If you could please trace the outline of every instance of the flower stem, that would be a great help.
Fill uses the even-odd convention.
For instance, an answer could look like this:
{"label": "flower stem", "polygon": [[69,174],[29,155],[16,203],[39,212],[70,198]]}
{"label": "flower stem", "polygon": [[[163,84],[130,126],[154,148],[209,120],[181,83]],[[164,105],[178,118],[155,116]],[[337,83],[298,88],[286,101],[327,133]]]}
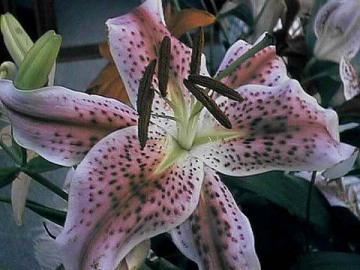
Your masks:
{"label": "flower stem", "polygon": [[214,78],[214,79],[219,80],[223,79],[225,77],[235,70],[243,63],[248,59],[256,54],[257,52],[266,47],[273,44],[274,39],[273,38],[270,34],[265,34],[265,36],[260,42],[256,44],[250,49],[236,60],[233,62],[226,68],[217,74]]}
{"label": "flower stem", "polygon": [[63,199],[67,201],[68,199],[68,195],[64,190],[60,188],[38,173],[34,173],[26,171],[22,171],[26,174],[32,178],[40,184],[48,189]]}
{"label": "flower stem", "polygon": [[303,71],[303,73],[305,77],[305,79],[303,80],[306,80],[309,76],[310,78],[310,70],[315,63],[316,63],[317,59],[316,57],[312,57],[307,63]]}
{"label": "flower stem", "polygon": [[317,172],[315,171],[312,173],[311,180],[309,187],[307,200],[306,207],[306,233],[305,237],[306,245],[306,252],[309,252],[310,250],[310,218],[311,212],[310,214],[311,206],[310,208],[313,186],[314,186]]}

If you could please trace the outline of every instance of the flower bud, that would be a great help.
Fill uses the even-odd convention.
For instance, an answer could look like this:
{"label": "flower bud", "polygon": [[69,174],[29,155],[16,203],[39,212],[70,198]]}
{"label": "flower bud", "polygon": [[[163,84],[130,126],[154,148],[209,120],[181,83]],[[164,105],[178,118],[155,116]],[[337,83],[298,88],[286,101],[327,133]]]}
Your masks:
{"label": "flower bud", "polygon": [[317,37],[314,50],[314,55],[318,58],[324,60],[328,60],[336,62],[340,62],[341,57],[345,57],[350,59],[354,57],[359,50],[360,46],[360,5],[359,0],[349,0],[345,1],[333,0],[323,6],[319,11],[315,19],[315,34]]}
{"label": "flower bud", "polygon": [[0,66],[0,79],[5,79],[14,80],[15,77],[17,73],[17,69],[16,65],[12,62],[8,61],[4,61]]}
{"label": "flower bud", "polygon": [[48,76],[55,62],[60,49],[61,43],[61,36],[57,35],[54,31],[49,31],[37,40],[36,42],[26,55],[24,59],[20,64],[18,73],[14,81],[14,85],[19,89],[33,89],[41,87],[45,85],[48,79]]}
{"label": "flower bud", "polygon": [[7,14],[2,15],[0,21],[1,27],[1,31],[3,36],[4,42],[8,51],[16,64],[19,65],[24,58],[26,54],[30,49],[33,45],[32,41],[20,24],[15,18],[14,16],[9,13],[5,13]]}

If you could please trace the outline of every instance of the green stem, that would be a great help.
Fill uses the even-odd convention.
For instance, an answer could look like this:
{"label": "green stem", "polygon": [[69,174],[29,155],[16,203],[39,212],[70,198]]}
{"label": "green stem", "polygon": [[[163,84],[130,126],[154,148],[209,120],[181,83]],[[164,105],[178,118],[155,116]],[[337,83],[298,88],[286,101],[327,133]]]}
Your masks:
{"label": "green stem", "polygon": [[312,66],[316,63],[317,59],[316,57],[312,57],[307,63],[303,71],[303,73],[305,76],[305,81],[309,76],[310,78],[310,70]]}
{"label": "green stem", "polygon": [[301,83],[302,85],[308,83],[308,82],[313,80],[316,79],[328,76],[328,75],[332,74],[332,72],[326,71],[319,73],[312,76],[306,78],[301,81]]}
{"label": "green stem", "polygon": [[266,47],[273,44],[273,39],[272,35],[266,34],[263,40],[256,44],[250,49],[236,60],[233,62],[226,68],[220,72],[219,73],[219,74],[214,77],[214,79],[219,80],[223,79],[225,77],[235,70],[243,63],[248,59],[255,55],[257,52]]}
{"label": "green stem", "polygon": [[315,171],[312,173],[311,180],[309,187],[307,200],[306,207],[306,233],[305,237],[306,245],[306,252],[310,252],[310,218],[311,212],[310,214],[311,206],[311,202],[312,192],[315,182],[317,172]]}
{"label": "green stem", "polygon": [[62,189],[57,186],[41,175],[37,173],[27,172],[29,171],[22,171],[26,174],[32,178],[37,182],[51,191],[63,199],[67,201],[68,199],[68,194]]}

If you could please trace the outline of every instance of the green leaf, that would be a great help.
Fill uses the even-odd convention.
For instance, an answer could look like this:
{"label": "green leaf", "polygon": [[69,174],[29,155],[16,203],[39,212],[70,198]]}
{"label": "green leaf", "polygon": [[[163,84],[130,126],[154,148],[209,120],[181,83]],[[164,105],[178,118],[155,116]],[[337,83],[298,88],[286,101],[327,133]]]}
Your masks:
{"label": "green leaf", "polygon": [[357,127],[349,129],[346,130],[340,133],[340,138],[341,142],[343,142],[352,145],[356,147],[360,147],[360,142],[359,138],[360,134],[360,126],[357,126]]}
{"label": "green leaf", "polygon": [[20,170],[16,167],[8,167],[4,168],[1,168],[0,171],[0,188],[4,187],[13,182],[17,175],[19,171]]}
{"label": "green leaf", "polygon": [[352,175],[356,176],[360,175],[360,169],[358,168],[359,169],[355,169],[350,171],[345,175],[348,176],[352,176]]}
{"label": "green leaf", "polygon": [[[298,177],[286,175],[282,172],[276,171],[265,173],[259,175],[244,177],[237,177],[221,176],[227,185],[248,190],[253,192],[282,207],[286,208],[291,214],[296,216],[304,221],[306,220],[306,207],[310,183],[310,182]],[[316,230],[322,233],[327,233],[331,232],[331,226],[330,207],[328,203],[321,193],[317,189],[313,188],[312,193],[310,211],[310,222]]]}
{"label": "green leaf", "polygon": [[66,216],[66,212],[64,211],[58,210],[53,208],[47,207],[38,203],[28,200],[27,199],[26,206],[28,208],[39,215],[61,226],[63,226],[64,225]]}
{"label": "green leaf", "polygon": [[32,173],[41,173],[50,171],[62,168],[62,166],[58,165],[48,161],[43,158],[39,156],[36,157],[31,159],[26,165],[22,167],[22,170],[25,171]]}
{"label": "green leaf", "polygon": [[335,109],[339,116],[339,119],[341,123],[355,122],[360,122],[360,96],[359,94],[357,95],[351,99],[345,102],[336,108]]}
{"label": "green leaf", "polygon": [[359,269],[360,263],[360,255],[356,254],[349,253],[333,252],[317,252],[313,253],[306,254],[298,258],[297,262],[289,269],[292,270],[349,270],[355,270]]}
{"label": "green leaf", "polygon": [[13,135],[12,137],[12,143],[10,148],[9,148],[13,155],[14,159],[14,162],[15,160],[16,164],[21,165],[25,163],[26,163],[27,153],[26,154],[26,149],[22,147],[18,144],[17,143],[13,138]]}
{"label": "green leaf", "polygon": [[[56,209],[48,207],[33,201],[27,199],[26,203],[26,207],[34,212],[39,215],[61,226],[63,226],[65,222],[66,214],[66,213],[67,212]],[[11,200],[8,198],[0,198],[0,202],[4,202],[10,204],[11,204]]]}
{"label": "green leaf", "polygon": [[38,173],[34,173],[24,170],[22,171],[25,173],[37,182],[51,191],[63,199],[67,201],[68,199],[68,194],[61,188],[56,185],[40,174]]}

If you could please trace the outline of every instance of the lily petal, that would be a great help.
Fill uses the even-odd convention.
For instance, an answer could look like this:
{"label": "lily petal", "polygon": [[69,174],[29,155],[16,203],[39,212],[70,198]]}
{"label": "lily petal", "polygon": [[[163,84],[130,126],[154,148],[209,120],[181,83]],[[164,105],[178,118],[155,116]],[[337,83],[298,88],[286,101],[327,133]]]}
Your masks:
{"label": "lily petal", "polygon": [[29,187],[31,182],[31,178],[25,174],[21,172],[16,179],[12,182],[11,189],[11,201],[14,217],[17,224],[17,225],[22,226],[24,225],[25,206],[27,197],[29,192]]}
{"label": "lily petal", "polygon": [[[257,84],[269,86],[275,86],[280,84],[289,79],[284,62],[276,54],[275,46],[269,46],[260,51],[241,65],[233,72],[221,80],[225,84],[231,88],[235,89],[245,84]],[[251,48],[253,46],[240,39],[229,48],[216,74],[223,70],[231,63],[237,59]]]}
{"label": "lily petal", "polygon": [[[109,32],[110,51],[125,85],[131,103],[135,109],[138,92],[139,82],[143,76],[144,70],[151,60],[159,58],[159,53],[162,40],[166,35],[171,39],[171,51],[169,71],[168,95],[167,97],[174,104],[182,108],[190,104],[190,94],[183,84],[183,79],[188,77],[192,50],[171,35],[165,25],[161,0],[148,0],[128,14],[108,20],[107,24]],[[152,112],[155,114],[173,116],[172,109],[161,96],[156,93],[153,103]],[[160,118],[153,118],[152,121],[168,130],[174,130],[175,128],[169,120]],[[201,69],[200,73],[204,75],[208,75],[206,64],[205,57],[202,57]],[[153,87],[158,90],[157,70],[153,79]]]}
{"label": "lily petal", "polygon": [[346,100],[350,100],[351,99],[355,96],[360,93],[360,88],[357,73],[354,67],[350,62],[349,60],[345,59],[345,57],[342,57],[340,63],[339,67],[340,71],[340,77],[342,81],[344,94]]}
{"label": "lily petal", "polygon": [[250,270],[260,269],[259,261],[255,252],[253,233],[249,222],[245,215],[241,212],[228,189],[220,180],[219,176],[211,169],[205,166],[205,176],[198,206],[188,220],[171,231],[172,238],[181,251],[189,258],[197,263],[200,270],[205,269],[252,269]]}
{"label": "lily petal", "polygon": [[114,269],[135,246],[144,240],[171,229],[185,221],[190,215],[197,205],[203,177],[203,163],[188,155],[182,155],[177,162],[168,167],[160,173],[155,173],[157,166],[161,163],[169,149],[167,147],[169,140],[173,140],[170,136],[166,136],[161,129],[155,126],[149,126],[149,138],[146,146],[142,151],[138,142],[136,127],[129,127],[112,133],[94,146],[78,167],[71,183],[68,212],[64,230],[56,239],[61,249],[61,256],[67,270],[82,269]]}
{"label": "lily petal", "polygon": [[16,89],[13,85],[11,81],[4,80],[0,80],[0,99],[13,127],[14,137],[19,144],[38,153],[45,158],[55,163],[67,166],[71,166],[80,162],[84,156],[93,145],[103,137],[115,130],[137,124],[137,113],[131,108],[115,100],[105,98],[100,96],[90,95],[70,90],[63,87],[48,87],[30,91],[21,91]]}
{"label": "lily petal", "polygon": [[128,269],[130,270],[134,270],[139,269],[143,265],[148,254],[151,246],[150,240],[145,240],[136,246],[129,252],[125,258],[126,264]]}
{"label": "lily petal", "polygon": [[316,15],[316,18],[314,22],[314,32],[317,38],[318,38],[326,34],[326,25],[330,15],[340,6],[341,6],[341,2],[337,0],[327,1],[326,5],[323,5]]}
{"label": "lily petal", "polygon": [[[251,85],[240,87],[237,91],[246,99],[241,103],[235,102],[222,97],[218,98],[217,103],[228,116],[232,124],[234,133],[227,133],[209,114],[205,112],[203,123],[195,140],[204,143],[191,150],[191,154],[204,161],[207,165],[220,172],[229,175],[241,176],[259,173],[271,170],[321,170],[329,168],[350,157],[355,151],[354,147],[339,142],[337,114],[332,110],[321,108],[313,97],[306,94],[297,81],[291,80],[277,87],[270,87]],[[207,138],[218,139],[205,144]],[[223,139],[219,136],[216,138],[215,134],[224,134]]]}

